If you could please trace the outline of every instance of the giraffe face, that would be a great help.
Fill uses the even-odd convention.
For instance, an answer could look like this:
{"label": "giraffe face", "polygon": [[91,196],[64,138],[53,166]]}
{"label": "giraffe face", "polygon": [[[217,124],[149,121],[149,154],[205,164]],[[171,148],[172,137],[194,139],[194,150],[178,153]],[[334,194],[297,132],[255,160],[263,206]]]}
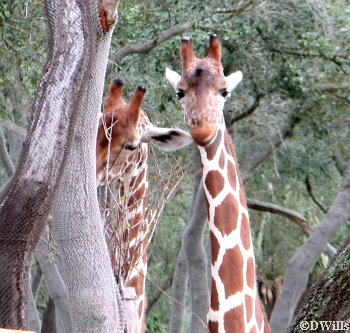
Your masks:
{"label": "giraffe face", "polygon": [[97,157],[97,172],[100,177],[107,166],[108,160],[108,154],[113,158],[109,162],[109,169],[112,165],[119,164],[118,160],[123,161],[138,147],[141,142],[141,132],[139,128],[139,122],[142,115],[141,107],[146,89],[144,86],[139,86],[136,91],[133,99],[130,104],[126,103],[122,98],[123,82],[118,79],[113,81],[110,87],[110,92],[106,99],[105,110],[101,117],[99,124],[96,149]]}
{"label": "giraffe face", "polygon": [[221,60],[221,43],[215,35],[212,35],[210,39],[209,50],[207,57],[200,59],[195,57],[192,43],[189,38],[183,38],[180,49],[182,60],[182,76],[166,68],[166,76],[175,89],[180,102],[184,108],[185,114],[185,121],[190,130],[192,137],[197,144],[201,146],[205,146],[211,142],[216,135],[218,123],[223,122],[223,110],[224,104],[230,93],[242,79],[242,72],[237,72],[232,74],[227,77],[224,76]]}

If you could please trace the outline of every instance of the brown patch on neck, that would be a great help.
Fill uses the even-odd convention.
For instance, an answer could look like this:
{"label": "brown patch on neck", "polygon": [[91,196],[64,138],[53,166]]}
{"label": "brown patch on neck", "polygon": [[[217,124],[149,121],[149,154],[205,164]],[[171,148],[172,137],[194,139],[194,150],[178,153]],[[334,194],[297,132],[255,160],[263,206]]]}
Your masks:
{"label": "brown patch on neck", "polygon": [[247,271],[246,275],[247,284],[249,287],[249,288],[253,289],[256,282],[255,279],[255,267],[254,262],[252,258],[249,258],[247,261]]}
{"label": "brown patch on neck", "polygon": [[219,171],[213,170],[208,173],[205,179],[205,185],[211,196],[214,198],[223,190],[225,183],[225,181],[223,177],[220,173]]}
{"label": "brown patch on neck", "polygon": [[247,295],[245,295],[245,304],[247,319],[248,323],[250,321],[253,315],[253,298],[251,296]]}
{"label": "brown patch on neck", "polygon": [[225,160],[226,160],[224,151],[222,151],[220,156],[219,163],[220,168],[223,169],[225,165]]}
{"label": "brown patch on neck", "polygon": [[218,322],[209,321],[208,325],[209,331],[211,333],[218,333],[219,331],[219,329]]}
{"label": "brown patch on neck", "polygon": [[219,253],[220,245],[216,237],[213,232],[210,232],[210,238],[211,246],[212,255],[211,257],[213,266],[216,261]]}
{"label": "brown patch on neck", "polygon": [[241,230],[240,235],[244,249],[249,250],[251,246],[251,231],[248,218],[247,217],[245,214],[242,214],[241,226]]}
{"label": "brown patch on neck", "polygon": [[225,332],[233,332],[231,333],[238,332],[245,332],[244,314],[244,310],[243,305],[241,305],[234,308],[227,312],[224,316],[224,324]]}
{"label": "brown patch on neck", "polygon": [[224,255],[222,264],[219,270],[219,275],[225,287],[225,297],[227,298],[233,295],[238,292],[243,290],[244,285],[243,266],[243,257],[241,252],[238,246],[236,246],[232,249],[228,249]]}
{"label": "brown patch on neck", "polygon": [[232,233],[236,229],[238,220],[238,204],[236,200],[232,194],[228,194],[221,204],[215,209],[214,224],[220,231],[223,235],[227,235]]}
{"label": "brown patch on neck", "polygon": [[211,301],[210,308],[214,311],[218,311],[219,309],[219,299],[218,292],[216,286],[215,280],[213,279],[212,278],[211,293]]}
{"label": "brown patch on neck", "polygon": [[218,148],[220,145],[222,137],[222,132],[223,131],[219,130],[216,135],[216,136],[215,140],[206,146],[205,145],[205,149],[207,156],[208,160],[212,160],[215,157],[218,152]]}

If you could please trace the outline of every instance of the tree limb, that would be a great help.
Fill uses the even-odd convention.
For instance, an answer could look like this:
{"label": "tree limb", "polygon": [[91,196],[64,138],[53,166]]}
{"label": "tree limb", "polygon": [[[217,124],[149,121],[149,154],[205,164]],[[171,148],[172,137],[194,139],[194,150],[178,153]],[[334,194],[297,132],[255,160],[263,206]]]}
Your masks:
{"label": "tree limb", "polygon": [[267,94],[260,92],[255,97],[254,101],[250,107],[246,110],[236,116],[233,117],[230,121],[228,125],[228,127],[231,127],[234,123],[243,119],[249,116],[254,113],[259,106],[260,104],[261,99]]}
{"label": "tree limb", "polygon": [[7,150],[6,146],[5,137],[2,129],[0,126],[0,159],[2,162],[5,170],[9,178],[12,176],[15,170]]}
{"label": "tree limb", "polygon": [[174,36],[179,35],[187,31],[192,28],[194,22],[184,22],[186,23],[177,24],[173,26],[169,29],[163,32],[154,39],[143,44],[126,45],[117,52],[115,57],[111,63],[107,66],[106,77],[108,77],[114,67],[114,63],[118,63],[121,59],[127,56],[132,54],[147,53],[156,47],[160,45]]}
{"label": "tree limb", "polygon": [[306,189],[313,202],[320,208],[323,213],[327,213],[328,209],[323,206],[317,199],[314,195],[312,189],[312,188],[309,177],[307,176],[305,179],[305,181]]}
{"label": "tree limb", "polygon": [[262,202],[255,200],[251,199],[247,199],[247,202],[248,208],[256,210],[261,211],[267,212],[283,216],[293,221],[298,224],[303,231],[306,236],[308,236],[312,233],[313,229],[305,218],[305,217],[300,214],[297,212],[291,210],[284,207],[278,206],[270,203]]}
{"label": "tree limb", "polygon": [[[306,218],[297,212],[291,210],[284,207],[278,206],[270,203],[262,202],[247,198],[247,204],[250,209],[267,212],[283,216],[294,222],[298,224],[303,231],[308,238],[314,230],[310,225]],[[337,252],[337,251],[331,244],[327,244],[326,251],[329,257],[333,257]]]}

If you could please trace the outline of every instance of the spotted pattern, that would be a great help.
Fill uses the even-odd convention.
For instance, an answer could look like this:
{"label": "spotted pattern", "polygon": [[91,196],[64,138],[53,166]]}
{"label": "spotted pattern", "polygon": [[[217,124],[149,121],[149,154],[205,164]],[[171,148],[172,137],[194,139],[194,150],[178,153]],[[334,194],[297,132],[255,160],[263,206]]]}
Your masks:
{"label": "spotted pattern", "polygon": [[237,162],[233,155],[233,147],[231,142],[226,142],[229,137],[225,133],[226,129],[223,123],[218,129],[218,133],[211,144],[204,147],[199,147],[203,166],[203,182],[208,204],[208,212],[211,242],[212,246],[212,291],[211,304],[208,315],[208,326],[211,333],[215,332],[226,333],[237,332],[242,333],[255,332],[259,333],[268,332],[261,317],[261,308],[257,309],[257,288],[255,278],[255,262],[251,237],[248,212],[245,199],[243,187],[239,178]]}
{"label": "spotted pattern", "polygon": [[[148,166],[148,143],[142,143],[133,151],[124,150],[120,153],[114,159],[110,160],[110,165],[104,165],[104,169],[97,173],[97,182],[112,182],[118,179],[119,183],[117,206],[117,210],[115,221],[118,221],[118,225],[114,226],[115,230],[113,237],[117,238],[115,243],[120,245],[113,249],[115,258],[114,267],[115,272],[119,279],[122,279],[129,294],[131,289],[134,296],[125,298],[125,304],[127,315],[127,326],[128,332],[133,333],[145,332],[145,318],[144,314],[145,306],[145,278],[147,271],[147,247],[148,241],[146,236],[147,230],[147,210],[146,212],[147,201],[145,194],[148,188],[147,170]],[[142,112],[138,125],[137,130],[139,132],[145,131],[150,124],[149,120],[146,115]]]}
{"label": "spotted pattern", "polygon": [[210,36],[208,56],[200,59],[196,57],[191,39],[187,37],[182,39],[180,50],[182,65],[182,76],[169,73],[169,79],[176,90],[184,91],[180,102],[184,108],[185,120],[194,141],[200,150],[203,169],[203,184],[207,201],[212,257],[211,273],[212,279],[211,305],[208,314],[208,328],[210,333],[247,333],[251,332],[262,333],[269,333],[270,329],[259,302],[255,277],[255,262],[252,244],[247,207],[243,186],[239,176],[237,161],[233,145],[224,123],[223,112],[225,98],[241,79],[241,73],[237,72],[227,77],[224,76],[221,60],[221,43],[215,34]]}

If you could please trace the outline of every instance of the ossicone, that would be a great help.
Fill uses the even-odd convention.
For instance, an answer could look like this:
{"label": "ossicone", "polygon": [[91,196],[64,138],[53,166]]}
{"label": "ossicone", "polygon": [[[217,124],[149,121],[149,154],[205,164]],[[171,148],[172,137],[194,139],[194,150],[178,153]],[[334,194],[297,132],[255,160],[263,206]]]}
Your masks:
{"label": "ossicone", "polygon": [[124,84],[123,80],[119,78],[117,78],[113,80],[111,85],[110,86],[110,96],[112,96],[114,98],[121,98],[123,92],[123,88]]}
{"label": "ossicone", "polygon": [[195,58],[194,47],[192,41],[190,37],[183,37],[181,41],[180,51],[183,69],[186,70],[194,60]]}
{"label": "ossicone", "polygon": [[209,48],[208,57],[215,60],[219,62],[221,61],[221,43],[219,38],[216,34],[212,34],[210,35],[209,44]]}

